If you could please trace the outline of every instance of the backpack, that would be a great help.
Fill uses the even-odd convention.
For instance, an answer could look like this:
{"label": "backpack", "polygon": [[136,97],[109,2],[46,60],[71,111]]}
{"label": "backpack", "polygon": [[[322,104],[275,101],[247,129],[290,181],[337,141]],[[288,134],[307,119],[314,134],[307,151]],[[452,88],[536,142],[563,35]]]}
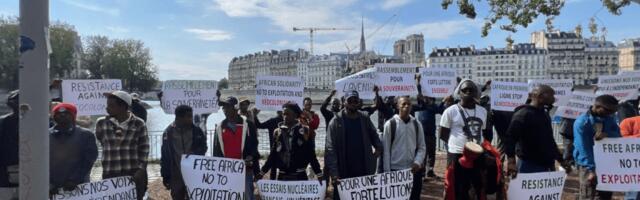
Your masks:
{"label": "backpack", "polygon": [[[396,120],[393,118],[389,119],[391,131],[390,133],[391,135],[391,139],[389,149],[392,149],[392,146],[395,139],[397,124]],[[383,161],[384,163],[383,154],[381,154],[379,158],[378,168],[378,172],[381,173],[383,172],[384,168]],[[419,131],[418,127],[418,123],[417,120],[411,120],[413,121],[414,129],[417,131],[415,132]],[[417,147],[417,142],[419,139],[419,138],[418,134],[422,134],[423,133],[416,133],[416,145]],[[417,149],[416,147],[415,153],[417,153]]]}

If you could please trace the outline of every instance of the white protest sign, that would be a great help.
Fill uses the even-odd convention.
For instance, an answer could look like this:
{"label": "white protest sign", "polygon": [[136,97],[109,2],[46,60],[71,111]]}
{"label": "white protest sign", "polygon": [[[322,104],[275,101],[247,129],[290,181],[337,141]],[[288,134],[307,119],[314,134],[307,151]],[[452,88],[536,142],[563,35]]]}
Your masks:
{"label": "white protest sign", "polygon": [[97,80],[62,80],[62,90],[64,102],[71,103],[77,107],[78,111],[77,116],[103,115],[107,114],[106,111],[107,98],[102,94],[119,90],[122,90],[122,85],[120,80],[112,79],[99,79]]}
{"label": "white protest sign", "polygon": [[457,85],[456,71],[454,69],[442,68],[420,68],[422,93],[425,96],[436,98],[442,98],[451,95]]}
{"label": "white protest sign", "polygon": [[358,91],[360,99],[373,99],[375,96],[373,89],[375,84],[376,76],[376,68],[370,68],[365,70],[364,70],[357,73],[340,79],[335,81],[335,85],[336,93],[337,97],[341,97],[344,96],[345,92],[354,90]]}
{"label": "white protest sign", "polygon": [[529,88],[530,93],[534,87],[541,85],[547,85],[553,88],[555,92],[556,101],[553,105],[558,106],[565,105],[569,100],[571,96],[571,91],[573,87],[573,79],[538,79],[532,80],[531,78],[528,82]]}
{"label": "white protest sign", "polygon": [[194,115],[199,114],[214,113],[218,111],[218,100],[216,94],[218,87],[217,81],[207,80],[169,80],[163,82],[162,88],[163,96],[161,105],[165,113],[170,114],[174,114],[175,108],[181,105],[187,105],[191,107]]}
{"label": "white protest sign", "polygon": [[57,194],[52,197],[51,196],[51,200],[76,200],[99,199],[110,199],[133,200],[137,199],[135,184],[133,180],[130,176],[124,177],[119,177],[107,179],[100,181],[89,183],[82,184],[78,185],[76,189],[72,191],[65,191],[61,194]]}
{"label": "white protest sign", "polygon": [[598,76],[598,89],[596,94],[600,95],[603,94],[607,94],[611,95],[615,97],[619,100],[623,100],[636,99],[638,95],[638,90],[640,87],[640,73],[634,73],[626,74],[621,75],[616,75]]}
{"label": "white protest sign", "polygon": [[400,199],[404,200],[410,197],[412,189],[413,175],[409,168],[405,170],[383,173],[372,175],[345,179],[341,179],[341,181],[337,188],[339,192],[340,199],[362,200],[369,199],[386,199],[391,200]]}
{"label": "white protest sign", "polygon": [[416,64],[382,64],[378,63],[375,64],[376,72],[376,84],[380,88],[379,94],[382,96],[401,96],[408,95],[413,96],[417,95],[417,88],[415,79],[416,69]]}
{"label": "white protest sign", "polygon": [[567,175],[565,171],[558,171],[554,172],[528,173],[518,173],[516,178],[510,181],[507,194],[508,194],[508,199],[555,199],[560,200]]}
{"label": "white protest sign", "polygon": [[595,172],[597,176],[597,190],[606,191],[617,191],[621,192],[634,191],[640,191],[640,158],[637,156],[640,155],[640,138],[606,138],[595,142],[593,150],[596,167]]}
{"label": "white protest sign", "polygon": [[571,119],[575,119],[582,114],[588,111],[589,107],[592,106],[597,96],[593,93],[577,91],[574,91],[571,96],[569,100],[566,105],[559,106],[554,115],[554,116],[558,116]]}
{"label": "white protest sign", "polygon": [[491,105],[491,109],[501,111],[514,111],[515,108],[526,103],[526,99],[528,98],[528,84],[519,82],[510,82],[492,81],[491,86],[491,99],[490,97]]}
{"label": "white protest sign", "polygon": [[326,192],[326,183],[323,182],[322,186],[317,180],[305,181],[285,181],[265,180],[261,180],[257,182],[257,186],[261,199],[266,200],[294,200],[298,199],[311,200],[324,200]]}
{"label": "white protest sign", "polygon": [[296,102],[299,106],[303,106],[304,86],[302,79],[298,77],[270,76],[257,76],[256,81],[257,85],[256,92],[256,106],[258,109],[276,111],[282,109],[282,105],[290,101]]}
{"label": "white protest sign", "polygon": [[183,154],[181,161],[181,170],[184,182],[187,188],[187,193],[190,199],[244,199],[245,186],[246,176],[245,178],[246,168],[244,160],[215,157],[210,157],[195,155],[191,155],[187,157]]}

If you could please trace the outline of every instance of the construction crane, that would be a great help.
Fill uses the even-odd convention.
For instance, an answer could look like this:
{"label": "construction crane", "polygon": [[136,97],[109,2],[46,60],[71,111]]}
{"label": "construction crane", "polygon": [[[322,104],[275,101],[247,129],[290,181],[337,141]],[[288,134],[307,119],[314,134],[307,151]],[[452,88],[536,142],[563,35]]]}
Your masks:
{"label": "construction crane", "polygon": [[309,31],[310,35],[310,54],[313,55],[315,54],[313,54],[314,44],[313,46],[314,38],[314,32],[319,31],[328,31],[347,30],[354,30],[351,28],[320,28],[316,27],[302,28],[293,27],[293,31]]}

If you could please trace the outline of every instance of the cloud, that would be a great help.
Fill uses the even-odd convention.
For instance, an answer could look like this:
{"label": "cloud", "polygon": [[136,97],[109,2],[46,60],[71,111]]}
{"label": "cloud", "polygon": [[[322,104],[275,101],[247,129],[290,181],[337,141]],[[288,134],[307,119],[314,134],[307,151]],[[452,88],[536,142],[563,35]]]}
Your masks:
{"label": "cloud", "polygon": [[481,24],[482,23],[476,23],[471,20],[453,20],[449,21],[444,21],[427,23],[423,23],[412,25],[408,27],[402,28],[401,34],[406,35],[418,33],[424,33],[425,39],[438,40],[446,40],[455,35],[464,34],[468,33],[472,31],[471,29],[479,29]]}
{"label": "cloud", "polygon": [[233,35],[230,33],[222,30],[210,29],[205,29],[189,28],[191,29],[186,29],[183,31],[190,33],[195,34],[199,39],[207,41],[218,41],[229,40],[233,38]]}
{"label": "cloud", "polygon": [[114,33],[126,33],[130,32],[130,30],[126,28],[117,26],[106,26],[105,28],[110,31]]}
{"label": "cloud", "polygon": [[160,59],[158,66],[159,72],[159,78],[162,80],[178,79],[189,80],[194,80],[198,79],[205,80],[218,80],[227,76],[228,64],[234,56],[233,54],[225,52],[208,52],[201,55],[190,55],[176,54],[169,56],[165,59]]}
{"label": "cloud", "polygon": [[353,25],[354,19],[359,18],[358,16],[350,16],[348,7],[353,4],[356,0],[334,0],[312,1],[282,0],[246,0],[242,1],[234,0],[214,0],[214,5],[210,8],[224,12],[227,16],[234,17],[259,17],[268,19],[274,25],[280,28],[281,31],[293,33],[291,29],[294,27],[307,27],[311,26],[318,27],[346,27]]}
{"label": "cloud", "polygon": [[382,9],[387,10],[394,8],[400,7],[408,4],[412,2],[412,0],[384,0],[382,7]]}
{"label": "cloud", "polygon": [[82,2],[75,0],[63,0],[61,1],[69,5],[77,7],[83,9],[95,12],[99,12],[107,14],[114,16],[119,16],[120,12],[120,10],[115,8],[110,8],[100,5],[96,5],[84,2]]}

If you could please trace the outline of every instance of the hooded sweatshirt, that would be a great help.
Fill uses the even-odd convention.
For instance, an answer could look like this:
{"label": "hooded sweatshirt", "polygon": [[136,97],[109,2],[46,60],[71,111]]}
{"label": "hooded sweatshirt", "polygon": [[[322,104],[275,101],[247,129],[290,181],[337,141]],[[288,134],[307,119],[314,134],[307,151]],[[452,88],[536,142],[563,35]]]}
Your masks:
{"label": "hooded sweatshirt", "polygon": [[516,108],[511,122],[506,134],[506,154],[511,157],[517,154],[520,159],[533,162],[542,165],[553,165],[556,160],[561,158],[561,155],[554,140],[551,119],[547,112],[542,108],[538,108],[530,105],[523,105]]}

